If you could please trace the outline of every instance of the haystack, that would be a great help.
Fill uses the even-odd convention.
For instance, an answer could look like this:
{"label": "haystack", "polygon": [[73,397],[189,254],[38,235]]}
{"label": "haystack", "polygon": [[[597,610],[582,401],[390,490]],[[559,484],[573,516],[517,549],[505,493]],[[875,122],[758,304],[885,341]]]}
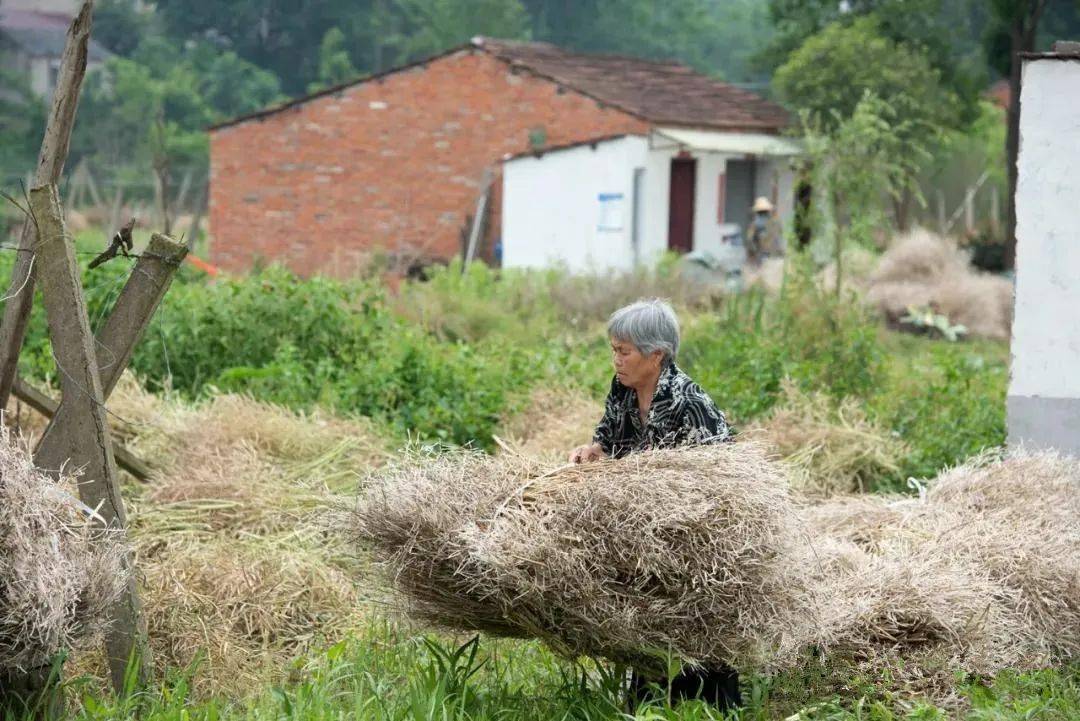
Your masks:
{"label": "haystack", "polygon": [[[860,246],[854,246],[845,250],[842,258],[841,279],[841,290],[853,289],[863,293],[870,283],[870,279],[879,263],[879,254]],[[820,270],[817,276],[817,282],[822,289],[831,292],[835,290],[837,275],[837,267],[835,261],[831,260]]]}
{"label": "haystack", "polygon": [[895,239],[870,278],[866,299],[894,323],[907,314],[909,307],[930,307],[947,317],[951,323],[964,325],[972,336],[1001,340],[1009,339],[1011,326],[1013,288],[1011,282],[1001,277],[979,272],[972,267],[966,254],[949,240],[920,228]]}
{"label": "haystack", "polygon": [[727,444],[679,451],[661,451],[542,473],[537,465],[508,457],[489,459],[473,454],[418,459],[369,479],[367,496],[357,513],[359,535],[386,565],[413,616],[439,625],[513,636],[539,637],[568,655],[588,654],[652,664],[669,651],[691,660],[722,659],[751,664],[793,652],[813,611],[806,606],[808,594],[781,559],[791,556],[798,544],[794,512],[784,475],[756,446]]}
{"label": "haystack", "polygon": [[[127,375],[109,400],[113,429],[133,452],[154,466],[152,481],[127,488],[132,539],[142,582],[151,649],[158,667],[179,669],[200,660],[194,683],[197,693],[243,693],[286,674],[288,661],[325,638],[337,638],[356,627],[364,595],[361,564],[345,543],[329,532],[323,510],[337,505],[340,495],[353,493],[361,471],[380,465],[389,453],[370,423],[314,413],[302,414],[240,396],[223,394],[200,404],[147,393]],[[87,672],[101,672],[84,662]]]}
{"label": "haystack", "polygon": [[126,550],[121,531],[103,528],[76,499],[73,475],[55,480],[35,469],[27,448],[14,444],[5,426],[0,429],[0,671],[28,670],[47,665],[58,651],[80,647],[98,636],[107,622],[107,610],[118,598],[127,580],[121,563]]}
{"label": "haystack", "polygon": [[782,384],[782,398],[769,415],[758,426],[747,428],[747,434],[761,439],[790,465],[792,486],[806,494],[825,497],[837,494],[865,491],[874,480],[897,473],[900,461],[907,452],[905,444],[892,433],[869,418],[861,404],[850,397],[837,402],[822,393],[804,393],[789,379]]}
{"label": "haystack", "polygon": [[932,667],[989,673],[1004,668],[1035,668],[1080,656],[1080,463],[1044,454],[981,460],[946,473],[920,498],[853,497],[812,504],[790,496],[782,465],[770,461],[754,444],[739,443],[703,448],[656,452],[548,472],[510,457],[487,459],[474,455],[429,458],[374,477],[355,517],[360,537],[385,565],[414,618],[454,628],[541,638],[560,651],[646,663],[665,653],[696,661],[721,661],[740,666],[786,666],[815,654],[854,662],[875,670],[911,662],[919,673]]}
{"label": "haystack", "polygon": [[919,498],[876,498],[838,499],[808,508],[804,514],[819,563],[812,566],[813,583],[831,598],[820,635],[823,645],[874,664],[932,650],[947,673],[955,669],[988,674],[1004,668],[1033,669],[1080,657],[1080,482],[1080,463],[1052,455],[1018,453],[1006,457],[987,455],[940,475]]}

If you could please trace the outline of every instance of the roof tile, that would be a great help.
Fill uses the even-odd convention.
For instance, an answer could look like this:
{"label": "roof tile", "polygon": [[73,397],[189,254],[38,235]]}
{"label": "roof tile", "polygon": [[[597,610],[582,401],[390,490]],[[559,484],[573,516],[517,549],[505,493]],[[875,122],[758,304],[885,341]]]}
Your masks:
{"label": "roof tile", "polygon": [[566,50],[547,43],[510,41],[476,38],[472,44],[515,66],[522,68],[634,114],[652,123],[778,131],[789,124],[790,116],[784,108],[753,93],[709,77],[679,63],[647,60],[623,56],[586,54]]}

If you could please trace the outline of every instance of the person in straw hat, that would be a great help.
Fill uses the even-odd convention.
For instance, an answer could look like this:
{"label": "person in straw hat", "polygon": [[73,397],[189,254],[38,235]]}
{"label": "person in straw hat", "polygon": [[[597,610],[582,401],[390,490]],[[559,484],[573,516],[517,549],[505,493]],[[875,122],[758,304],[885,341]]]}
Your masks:
{"label": "person in straw hat", "polygon": [[752,207],[753,216],[746,240],[747,258],[752,265],[759,265],[762,259],[777,250],[777,234],[774,222],[774,206],[766,197],[760,196],[755,201]]}
{"label": "person in straw hat", "polygon": [[[596,428],[592,443],[573,449],[569,458],[572,463],[584,463],[610,457],[621,458],[631,453],[650,449],[731,441],[733,434],[724,414],[707,394],[675,364],[680,340],[679,321],[670,304],[658,299],[639,301],[615,311],[609,319],[608,330],[615,373],[606,401],[604,414]],[[647,679],[636,673],[631,678],[632,701],[639,702],[649,697],[651,687],[669,687],[674,698],[698,697],[724,708],[741,704],[737,672],[726,666],[680,672],[669,684],[663,679]]]}

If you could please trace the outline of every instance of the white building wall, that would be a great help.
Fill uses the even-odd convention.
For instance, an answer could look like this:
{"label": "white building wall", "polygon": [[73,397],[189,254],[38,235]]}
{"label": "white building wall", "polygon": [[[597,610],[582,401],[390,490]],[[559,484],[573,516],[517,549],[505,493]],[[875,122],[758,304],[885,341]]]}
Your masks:
{"label": "white building wall", "polygon": [[[755,197],[764,196],[774,203],[776,216],[780,227],[784,233],[790,230],[794,217],[794,187],[795,177],[790,158],[783,157],[763,159],[759,161],[756,176]],[[787,239],[781,237],[782,243]]]}
{"label": "white building wall", "polygon": [[714,153],[697,155],[697,176],[695,204],[694,250],[707,252],[718,257],[722,254],[721,247],[722,234],[719,220],[720,177],[725,171],[727,156]]}
{"label": "white building wall", "polygon": [[[638,255],[639,262],[652,265],[668,248],[671,161],[678,153],[677,148],[650,149],[647,138],[634,136],[511,159],[504,164],[502,222],[503,266],[540,268],[562,263],[574,271],[627,270],[634,266],[634,250],[632,241],[634,169],[645,168]],[[696,162],[693,248],[721,256],[722,227],[719,221],[720,181],[729,156],[719,153],[691,153]],[[756,182],[763,190],[757,194],[771,197],[774,178],[778,185],[778,209],[781,221],[791,221],[793,206],[793,179],[787,158],[760,159]],[[600,228],[600,194],[622,194],[621,229],[613,230]]]}
{"label": "white building wall", "polygon": [[1020,443],[1040,447],[1054,447],[1080,456],[1080,229],[1075,212],[1080,201],[1080,61],[1080,57],[1027,60],[1024,65],[1021,98],[1019,173],[1016,195],[1017,237],[1015,320],[1013,328],[1011,378],[1008,397],[1008,429],[1010,445]]}
{"label": "white building wall", "polygon": [[[562,263],[574,270],[630,270],[633,266],[632,228],[633,216],[633,169],[646,165],[647,141],[640,137],[627,137],[545,153],[539,157],[527,156],[508,161],[504,164],[502,234],[504,267],[547,267]],[[648,223],[652,208],[646,205],[644,221]],[[621,200],[600,200],[621,195]],[[610,209],[605,218],[603,211],[605,204]]]}
{"label": "white building wall", "polygon": [[671,168],[670,163],[672,155],[665,151],[647,150],[646,167],[645,220],[642,236],[641,259],[646,264],[653,262],[667,251]]}

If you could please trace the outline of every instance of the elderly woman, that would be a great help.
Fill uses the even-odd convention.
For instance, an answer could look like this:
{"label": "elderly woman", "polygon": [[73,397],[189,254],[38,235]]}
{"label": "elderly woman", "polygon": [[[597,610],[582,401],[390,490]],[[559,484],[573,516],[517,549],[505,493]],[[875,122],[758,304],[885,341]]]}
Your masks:
{"label": "elderly woman", "polygon": [[731,433],[723,414],[704,391],[675,365],[679,344],[679,323],[670,304],[659,300],[639,301],[618,310],[609,319],[608,332],[612,349],[615,374],[606,402],[604,415],[596,429],[592,444],[578,447],[570,453],[570,462],[581,463],[609,456],[620,458],[634,451],[690,444],[703,444],[729,440]]}
{"label": "elderly woman", "polygon": [[[669,304],[660,300],[646,300],[621,308],[612,315],[608,324],[615,374],[606,402],[604,415],[596,429],[592,444],[578,447],[569,454],[571,462],[582,463],[609,457],[621,458],[632,452],[681,445],[714,443],[730,440],[732,433],[723,414],[704,391],[675,365],[679,344],[679,327],[677,317]],[[711,668],[682,672],[668,682],[662,679],[647,679],[635,673],[630,681],[634,703],[647,699],[651,688],[669,687],[674,698],[699,697],[722,708],[740,705],[738,674],[731,668],[722,665]]]}

